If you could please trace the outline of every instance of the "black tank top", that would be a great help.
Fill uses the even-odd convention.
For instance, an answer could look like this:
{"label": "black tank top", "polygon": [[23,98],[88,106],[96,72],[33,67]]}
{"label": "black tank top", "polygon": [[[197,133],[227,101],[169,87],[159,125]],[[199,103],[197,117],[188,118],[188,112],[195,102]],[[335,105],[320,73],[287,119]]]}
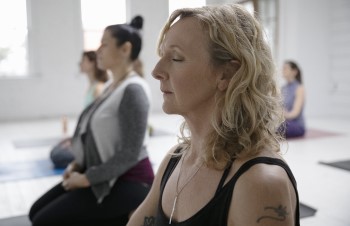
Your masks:
{"label": "black tank top", "polygon": [[[209,203],[187,220],[180,222],[173,221],[171,225],[186,226],[223,226],[227,226],[228,215],[234,187],[239,177],[251,167],[256,164],[262,163],[272,165],[277,165],[283,168],[286,172],[295,190],[297,203],[295,213],[295,226],[300,226],[299,211],[299,198],[295,179],[290,169],[286,163],[279,159],[267,157],[258,157],[248,161],[242,165],[228,183],[223,186],[232,165],[232,163],[224,172],[214,196],[209,202]],[[180,157],[172,157],[170,160],[162,178],[160,192],[160,196],[155,226],[162,226],[169,225],[169,218],[165,214],[162,208],[162,197],[165,186],[169,178],[179,161]]]}

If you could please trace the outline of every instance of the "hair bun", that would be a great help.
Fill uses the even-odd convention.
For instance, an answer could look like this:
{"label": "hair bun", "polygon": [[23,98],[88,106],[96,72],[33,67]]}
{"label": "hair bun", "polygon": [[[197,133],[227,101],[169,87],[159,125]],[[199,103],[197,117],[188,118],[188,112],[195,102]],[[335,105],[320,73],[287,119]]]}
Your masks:
{"label": "hair bun", "polygon": [[134,17],[131,21],[129,25],[134,28],[137,29],[142,29],[143,25],[143,17],[139,15],[138,15]]}

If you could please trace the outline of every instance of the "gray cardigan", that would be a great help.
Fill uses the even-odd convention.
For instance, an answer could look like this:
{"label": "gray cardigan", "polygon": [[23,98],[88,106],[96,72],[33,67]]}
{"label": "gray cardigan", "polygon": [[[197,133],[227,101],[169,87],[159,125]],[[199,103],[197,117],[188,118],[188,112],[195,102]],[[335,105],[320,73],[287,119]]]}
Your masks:
{"label": "gray cardigan", "polygon": [[[103,198],[109,194],[111,188],[117,179],[140,161],[148,156],[145,146],[148,115],[150,107],[150,91],[148,86],[144,80],[138,76],[134,75],[127,78],[111,93],[100,102],[91,107],[81,119],[78,139],[73,139],[73,147],[77,163],[86,168],[85,173],[90,183],[98,202],[102,202]],[[84,144],[81,142],[84,136]]]}

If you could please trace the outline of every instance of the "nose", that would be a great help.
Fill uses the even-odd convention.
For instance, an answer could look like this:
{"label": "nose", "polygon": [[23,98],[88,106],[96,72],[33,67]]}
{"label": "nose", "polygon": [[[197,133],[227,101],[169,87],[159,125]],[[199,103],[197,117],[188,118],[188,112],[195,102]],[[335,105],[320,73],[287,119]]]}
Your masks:
{"label": "nose", "polygon": [[98,56],[101,52],[101,44],[96,51],[96,53]]}
{"label": "nose", "polygon": [[166,71],[165,73],[162,63],[162,61],[161,58],[155,66],[152,72],[152,76],[156,79],[158,80],[162,80],[166,78]]}

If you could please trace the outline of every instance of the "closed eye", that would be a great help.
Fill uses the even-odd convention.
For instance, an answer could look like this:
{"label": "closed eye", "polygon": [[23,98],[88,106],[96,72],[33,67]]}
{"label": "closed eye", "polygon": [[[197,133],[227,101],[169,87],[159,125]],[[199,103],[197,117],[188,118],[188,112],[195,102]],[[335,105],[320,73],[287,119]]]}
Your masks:
{"label": "closed eye", "polygon": [[172,61],[179,62],[184,61],[181,59],[174,59],[173,57]]}

